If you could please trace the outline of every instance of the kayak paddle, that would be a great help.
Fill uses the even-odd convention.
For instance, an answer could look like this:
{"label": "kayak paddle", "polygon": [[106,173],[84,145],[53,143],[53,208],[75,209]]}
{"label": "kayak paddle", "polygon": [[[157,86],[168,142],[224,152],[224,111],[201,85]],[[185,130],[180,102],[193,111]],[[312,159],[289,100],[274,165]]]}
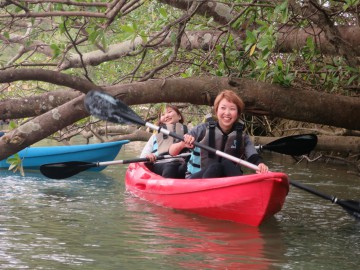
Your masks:
{"label": "kayak paddle", "polygon": [[[89,91],[85,97],[84,104],[89,113],[99,118],[100,119],[116,123],[125,124],[133,124],[133,123],[144,126],[183,141],[183,137],[166,129],[144,121],[128,106],[120,100],[116,99],[110,95],[100,91]],[[304,185],[291,180],[289,180],[290,184],[296,187],[339,205],[355,218],[360,220],[360,202],[353,200],[342,200],[337,198],[337,197],[324,194]],[[223,152],[197,142],[193,142],[194,145],[217,155],[223,157],[257,171],[259,168],[255,165],[246,161]]]}
{"label": "kayak paddle", "polygon": [[315,147],[317,143],[318,139],[315,134],[303,134],[301,135],[294,135],[281,138],[271,142],[265,145],[255,146],[256,150],[266,150],[293,156],[298,156],[310,153]]}
{"label": "kayak paddle", "polygon": [[[72,161],[59,163],[55,163],[45,164],[40,166],[40,170],[43,175],[49,178],[56,179],[63,179],[67,178],[94,167],[98,167],[111,165],[118,164],[126,164],[138,162],[145,162],[150,160],[147,158],[134,158],[136,159],[122,160],[118,160],[102,162],[92,162]],[[190,155],[189,153],[185,153],[177,156],[165,155],[157,157],[157,160],[173,158],[180,157],[186,157]]]}
{"label": "kayak paddle", "polygon": [[331,201],[331,202],[339,205],[347,211],[349,215],[350,215],[356,218],[354,219],[360,220],[360,201],[350,200],[345,200],[339,199],[335,196],[325,194],[321,192],[315,190],[307,186],[300,183],[294,181],[290,181],[290,185],[291,184],[296,187],[325,199]]}

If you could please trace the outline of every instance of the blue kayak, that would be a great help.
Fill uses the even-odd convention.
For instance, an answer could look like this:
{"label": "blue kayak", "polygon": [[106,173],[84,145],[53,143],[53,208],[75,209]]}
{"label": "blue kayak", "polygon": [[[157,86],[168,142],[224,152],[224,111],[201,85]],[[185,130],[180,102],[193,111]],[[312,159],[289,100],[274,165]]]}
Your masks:
{"label": "blue kayak", "polygon": [[[61,146],[50,146],[28,147],[17,153],[22,160],[23,168],[25,169],[38,170],[41,165],[50,163],[54,163],[74,161],[95,162],[111,161],[115,159],[123,145],[129,143],[129,140],[120,140],[122,141],[109,142],[92,144]],[[5,159],[0,161],[0,168],[9,168],[10,164]],[[105,166],[100,167],[94,167],[89,170],[96,171],[104,170]]]}

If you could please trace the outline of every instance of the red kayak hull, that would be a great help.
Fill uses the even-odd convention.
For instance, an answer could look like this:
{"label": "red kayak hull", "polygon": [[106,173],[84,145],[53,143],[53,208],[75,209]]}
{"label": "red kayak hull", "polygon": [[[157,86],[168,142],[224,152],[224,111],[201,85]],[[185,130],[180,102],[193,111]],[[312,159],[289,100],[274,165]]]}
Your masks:
{"label": "red kayak hull", "polygon": [[125,183],[127,191],[145,200],[160,206],[191,212],[203,216],[216,219],[227,220],[254,226],[258,226],[264,221],[281,210],[289,190],[289,184],[287,175],[279,172],[273,172],[265,174],[253,174],[234,177],[202,179],[167,179],[155,174],[148,169],[144,163],[131,163],[128,168],[125,177]]}

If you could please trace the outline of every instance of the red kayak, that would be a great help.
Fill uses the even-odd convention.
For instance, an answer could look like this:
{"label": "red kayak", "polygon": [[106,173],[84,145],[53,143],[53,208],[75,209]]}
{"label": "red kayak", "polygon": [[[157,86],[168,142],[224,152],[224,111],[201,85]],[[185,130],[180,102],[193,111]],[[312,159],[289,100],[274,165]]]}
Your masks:
{"label": "red kayak", "polygon": [[281,210],[289,190],[289,184],[287,175],[279,172],[272,172],[265,174],[255,174],[232,177],[203,179],[170,179],[164,178],[154,173],[143,163],[131,163],[126,171],[125,182],[127,191],[145,200],[160,206],[191,212],[203,216],[223,220],[227,220],[254,226],[259,226],[262,222],[275,214]]}

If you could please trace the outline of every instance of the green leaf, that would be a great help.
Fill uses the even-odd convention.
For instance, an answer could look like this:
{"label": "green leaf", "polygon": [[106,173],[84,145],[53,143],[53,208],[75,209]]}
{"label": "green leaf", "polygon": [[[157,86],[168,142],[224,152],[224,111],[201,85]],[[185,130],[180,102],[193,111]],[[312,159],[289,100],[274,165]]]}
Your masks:
{"label": "green leaf", "polygon": [[66,31],[65,22],[59,24],[59,29],[58,27],[60,34],[64,34]]}
{"label": "green leaf", "polygon": [[350,8],[353,7],[357,7],[355,6],[359,5],[360,1],[358,0],[346,0],[345,2],[347,3],[343,5],[343,10],[345,11]]}
{"label": "green leaf", "polygon": [[279,5],[277,5],[274,11],[275,16],[276,15],[280,15],[281,17],[281,22],[284,23],[288,20],[288,1],[285,1]]}
{"label": "green leaf", "polygon": [[310,51],[314,51],[315,47],[315,43],[313,38],[311,37],[307,37],[306,42],[308,48],[312,50]]}
{"label": "green leaf", "polygon": [[133,21],[132,25],[135,32],[139,31],[138,30],[138,25],[134,22]]}
{"label": "green leaf", "polygon": [[99,32],[96,30],[89,31],[88,29],[89,35],[89,39],[92,43],[96,43],[95,42],[99,35]]}
{"label": "green leaf", "polygon": [[134,33],[135,31],[135,29],[130,25],[122,25],[120,28],[122,31],[130,33]]}
{"label": "green leaf", "polygon": [[359,77],[356,75],[353,76],[348,80],[346,85],[349,85],[347,86],[351,85],[352,82],[357,78]]}
{"label": "green leaf", "polygon": [[262,58],[264,59],[268,59],[271,54],[271,51],[267,48],[263,50],[262,53]]}
{"label": "green leaf", "polygon": [[52,59],[54,59],[58,56],[60,55],[61,51],[59,47],[57,46],[59,45],[57,45],[53,43],[53,44],[50,45],[50,49],[51,48],[53,52],[53,56]]}
{"label": "green leaf", "polygon": [[175,32],[172,32],[170,35],[170,39],[173,45],[174,44],[176,43],[177,35]]}
{"label": "green leaf", "polygon": [[162,19],[168,19],[168,13],[165,8],[161,7],[159,10],[159,14],[164,18]]}
{"label": "green leaf", "polygon": [[16,128],[17,128],[17,124],[13,121],[10,121],[9,126],[10,129],[12,130]]}
{"label": "green leaf", "polygon": [[246,30],[246,43],[248,44],[252,44],[256,43],[257,39],[255,33],[254,33],[250,31]]}
{"label": "green leaf", "polygon": [[262,59],[258,59],[256,62],[256,66],[258,69],[262,69],[266,68],[267,64],[267,62]]}

